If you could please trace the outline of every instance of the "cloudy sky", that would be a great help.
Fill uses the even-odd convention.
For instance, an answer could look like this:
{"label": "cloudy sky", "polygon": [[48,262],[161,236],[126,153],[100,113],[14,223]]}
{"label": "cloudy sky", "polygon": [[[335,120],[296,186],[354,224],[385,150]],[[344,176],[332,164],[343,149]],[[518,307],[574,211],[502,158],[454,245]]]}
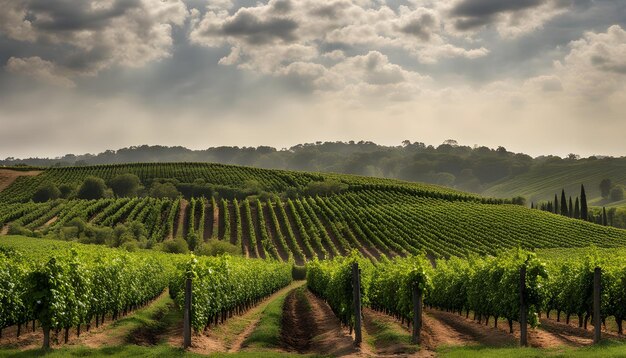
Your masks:
{"label": "cloudy sky", "polygon": [[69,0],[0,0],[0,157],[48,156],[99,151],[141,144],[183,145],[195,149],[219,145],[271,145],[279,147],[320,140],[366,140],[396,145],[405,139],[437,144],[450,137],[465,145],[500,146],[534,155],[568,153],[626,155],[626,1],[610,0]]}

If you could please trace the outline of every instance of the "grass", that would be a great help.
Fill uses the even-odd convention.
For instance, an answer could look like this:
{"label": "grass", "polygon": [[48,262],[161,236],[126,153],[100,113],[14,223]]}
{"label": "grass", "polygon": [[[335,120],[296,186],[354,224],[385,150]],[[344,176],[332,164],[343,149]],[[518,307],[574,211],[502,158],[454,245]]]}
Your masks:
{"label": "grass", "polygon": [[458,357],[503,358],[510,357],[523,358],[546,357],[564,357],[581,358],[594,357],[601,358],[626,357],[626,343],[608,340],[599,345],[580,348],[564,348],[546,349],[513,347],[509,348],[491,348],[483,346],[449,347],[443,347],[438,350],[438,356],[453,358]]}
{"label": "grass", "polygon": [[[266,302],[268,301],[263,302],[248,312],[241,316],[236,316],[228,320],[223,325],[213,328],[213,334],[225,343],[229,348],[235,338],[239,335],[253,322],[262,317],[268,306],[275,302],[273,301]],[[284,295],[286,298],[287,293],[292,289],[300,286],[304,284],[304,281],[297,281],[288,286],[288,287],[281,296]],[[280,320],[278,324],[280,327]]]}
{"label": "grass", "polygon": [[[85,347],[65,348],[48,351],[40,350],[42,349],[24,351],[0,349],[0,357],[22,358],[37,357],[57,358],[68,357],[109,357],[113,358],[140,357],[207,357],[206,355],[202,355],[189,352],[185,352],[182,348],[175,348],[164,345],[152,346],[148,347],[132,345],[121,345],[123,346],[107,347],[97,349],[93,349]],[[282,357],[286,358],[297,357],[302,357],[302,355],[272,352],[241,352],[239,353],[215,353],[208,356],[216,358],[222,357],[233,358],[261,358]]]}
{"label": "grass", "polygon": [[[250,336],[245,340],[244,345],[249,348],[276,348],[280,346],[281,325],[283,313],[283,308],[285,300],[290,291],[289,291],[282,294],[270,303],[267,306],[261,313],[261,317],[258,324]],[[298,291],[302,291],[302,287],[297,289]]]}
{"label": "grass", "polygon": [[373,347],[378,351],[395,346],[395,350],[399,350],[405,353],[413,353],[419,350],[419,346],[412,343],[411,340],[411,334],[400,327],[396,324],[379,320],[379,319],[372,317],[371,322],[373,329],[371,330],[365,330],[365,338],[368,344]]}

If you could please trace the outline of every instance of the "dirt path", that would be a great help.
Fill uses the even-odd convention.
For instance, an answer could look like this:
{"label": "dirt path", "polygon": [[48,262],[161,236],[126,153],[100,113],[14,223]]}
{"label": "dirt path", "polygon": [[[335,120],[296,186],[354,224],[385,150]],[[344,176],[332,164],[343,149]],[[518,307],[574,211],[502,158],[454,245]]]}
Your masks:
{"label": "dirt path", "polygon": [[472,342],[477,342],[488,346],[495,347],[514,346],[517,342],[513,336],[499,329],[497,329],[480,324],[457,314],[435,310],[426,310],[428,315],[447,326],[459,334],[459,337],[469,337]]}
{"label": "dirt path", "polygon": [[[62,328],[58,333],[53,330],[50,337],[52,348],[61,348],[65,346],[72,346],[81,345],[93,348],[98,348],[106,345],[111,346],[124,344],[127,337],[137,320],[136,315],[152,309],[152,306],[157,305],[169,299],[167,290],[146,306],[131,312],[115,321],[110,314],[106,315],[104,324],[100,324],[96,329],[95,324],[95,318],[91,323],[89,332],[85,324],[81,326],[81,333],[78,337],[76,327],[70,328],[68,336],[68,343],[64,343],[64,336],[65,332]],[[43,333],[41,328],[37,322],[36,329],[33,333],[31,322],[21,326],[21,334],[19,338],[17,336],[17,326],[13,326],[3,329],[2,337],[0,340],[0,346],[16,348],[22,350],[27,350],[40,348],[43,342]]]}
{"label": "dirt path", "polygon": [[219,239],[219,237],[220,231],[219,233],[220,224],[219,203],[216,202],[216,205],[211,205],[213,212],[213,220],[212,224],[211,237],[214,238]]}
{"label": "dirt path", "polygon": [[283,315],[283,331],[282,335],[285,348],[289,351],[295,351],[299,353],[309,353],[336,356],[364,356],[353,344],[353,338],[349,334],[348,330],[342,327],[340,323],[328,305],[322,300],[307,290],[300,295],[293,294],[286,300]]}
{"label": "dirt path", "polygon": [[24,176],[35,176],[41,173],[43,171],[20,171],[8,169],[0,169],[0,191],[2,191],[8,187],[18,178]]}
{"label": "dirt path", "polygon": [[57,221],[59,218],[58,216],[54,216],[45,223],[44,224],[44,225],[39,228],[46,228],[48,227]]}
{"label": "dirt path", "polygon": [[[466,318],[457,314],[433,310],[428,310],[429,314],[463,334],[467,335],[474,339],[478,342],[490,346],[501,346],[509,344],[517,344],[520,335],[519,330],[519,325],[514,321],[513,328],[513,333],[509,333],[509,327],[507,322],[503,319],[498,320],[498,327],[494,329],[494,324],[493,317],[490,321],[488,326]],[[528,333],[528,342],[531,347],[542,348],[554,348],[568,346],[579,346],[591,344],[592,340],[592,333],[575,327],[571,327],[564,324],[560,324],[546,319],[541,319],[541,326],[535,329],[529,328]]]}
{"label": "dirt path", "polygon": [[182,234],[183,232],[182,228],[184,227],[186,217],[187,207],[189,203],[185,199],[181,199],[180,203],[178,219],[177,221],[176,219],[171,238],[175,238],[179,235],[177,234]]}
{"label": "dirt path", "polygon": [[[241,350],[242,346],[245,341],[255,329],[261,317],[262,313],[269,304],[280,296],[305,284],[305,281],[296,281],[290,285],[274,293],[257,305],[240,316],[234,316],[226,321],[225,323],[217,326],[212,326],[206,331],[200,334],[194,334],[192,338],[192,346],[190,350],[195,353],[206,354],[220,352],[237,352]],[[181,320],[160,336],[160,340],[164,340],[174,347],[182,347],[182,320]]]}
{"label": "dirt path", "polygon": [[[230,228],[230,237],[229,239],[231,244],[236,245],[237,239],[237,225],[235,215],[235,208],[233,204],[229,202],[227,207],[229,212]],[[241,215],[240,217],[240,222],[241,220]]]}
{"label": "dirt path", "polygon": [[9,231],[9,225],[7,224],[2,227],[0,231],[0,235],[7,235]]}
{"label": "dirt path", "polygon": [[420,357],[432,357],[436,356],[436,349],[441,346],[461,346],[476,345],[480,343],[471,336],[458,331],[427,313],[423,314],[423,327],[421,333],[421,344],[419,351],[415,352],[417,347],[397,339],[388,341],[376,342],[374,337],[382,333],[384,338],[384,332],[380,332],[384,329],[394,332],[400,336],[404,336],[408,340],[412,332],[406,325],[401,325],[400,321],[388,315],[366,308],[363,310],[364,318],[364,325],[367,335],[374,339],[374,348],[376,356],[389,356],[398,355]]}
{"label": "dirt path", "polygon": [[211,206],[211,202],[204,199],[205,203],[205,213],[204,232],[202,240],[206,242],[212,235],[213,233],[213,223],[212,221],[214,217],[214,213],[212,208]]}
{"label": "dirt path", "polygon": [[304,291],[298,290],[294,290],[289,293],[284,303],[283,310],[281,340],[287,351],[294,351],[300,353],[304,353],[308,351],[311,345],[311,341],[316,323]]}

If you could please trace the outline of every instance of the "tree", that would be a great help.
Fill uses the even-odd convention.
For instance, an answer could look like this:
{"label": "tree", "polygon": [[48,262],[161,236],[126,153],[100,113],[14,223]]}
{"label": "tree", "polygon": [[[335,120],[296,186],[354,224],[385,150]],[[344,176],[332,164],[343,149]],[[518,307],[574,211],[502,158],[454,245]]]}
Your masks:
{"label": "tree", "polygon": [[581,199],[580,218],[583,220],[587,221],[588,219],[588,211],[587,200],[584,185],[581,185],[581,192],[580,201]]}
{"label": "tree", "polygon": [[565,194],[564,189],[562,189],[561,198],[561,207],[560,205],[561,211],[561,215],[565,216],[569,216],[568,210],[568,206],[567,199]]}
{"label": "tree", "polygon": [[117,197],[129,197],[136,196],[141,185],[141,181],[137,175],[129,173],[119,175],[109,181],[109,186]]}
{"label": "tree", "polygon": [[622,186],[616,186],[612,188],[610,192],[610,200],[614,202],[616,201],[620,201],[624,199],[624,190]]}
{"label": "tree", "polygon": [[66,184],[61,184],[59,187],[60,193],[60,197],[63,198],[68,198],[72,195],[76,188],[74,185],[65,183]]}
{"label": "tree", "polygon": [[607,226],[608,225],[608,221],[607,216],[606,209],[607,208],[603,207],[602,214],[602,224],[603,226]]}
{"label": "tree", "polygon": [[574,215],[574,207],[571,195],[569,198],[568,216],[571,217],[575,216]]}
{"label": "tree", "polygon": [[606,199],[609,198],[610,193],[611,189],[613,186],[611,179],[604,179],[599,183],[599,188],[601,192],[601,196]]}
{"label": "tree", "polygon": [[[525,206],[527,202],[525,197],[521,196],[517,196],[517,197],[512,198],[512,204],[516,205]],[[531,205],[532,207],[532,202]]]}
{"label": "tree", "polygon": [[162,198],[167,198],[174,199],[178,198],[181,194],[177,189],[172,183],[164,183],[154,182],[151,187],[149,194],[151,197]]}
{"label": "tree", "polygon": [[105,183],[103,179],[97,177],[89,176],[83,182],[78,191],[77,197],[81,199],[99,199],[105,197],[105,192],[107,188]]}
{"label": "tree", "polygon": [[579,199],[577,196],[575,203],[574,211],[574,215],[573,217],[577,219],[580,219],[581,217],[580,204]]}
{"label": "tree", "polygon": [[33,196],[33,202],[45,202],[51,200],[58,199],[61,193],[57,186],[50,182],[44,183],[38,188]]}
{"label": "tree", "polygon": [[560,209],[558,198],[556,194],[555,193],[553,209],[553,213],[558,214],[560,213]]}

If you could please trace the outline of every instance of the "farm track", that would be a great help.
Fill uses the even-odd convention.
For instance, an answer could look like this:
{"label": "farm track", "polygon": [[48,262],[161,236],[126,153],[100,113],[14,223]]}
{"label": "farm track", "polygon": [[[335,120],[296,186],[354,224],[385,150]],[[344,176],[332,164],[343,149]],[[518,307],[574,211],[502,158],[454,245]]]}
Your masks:
{"label": "farm track", "polygon": [[361,352],[353,346],[353,339],[345,328],[341,327],[340,323],[328,305],[309,291],[305,290],[299,294],[295,291],[291,292],[285,302],[283,313],[282,336],[283,343],[287,351],[335,356],[361,356]]}
{"label": "farm track", "polygon": [[183,231],[181,228],[185,226],[186,218],[187,207],[189,203],[185,199],[181,199],[180,204],[178,218],[174,223],[173,232],[172,237],[173,239],[179,236],[180,233],[181,235]]}

